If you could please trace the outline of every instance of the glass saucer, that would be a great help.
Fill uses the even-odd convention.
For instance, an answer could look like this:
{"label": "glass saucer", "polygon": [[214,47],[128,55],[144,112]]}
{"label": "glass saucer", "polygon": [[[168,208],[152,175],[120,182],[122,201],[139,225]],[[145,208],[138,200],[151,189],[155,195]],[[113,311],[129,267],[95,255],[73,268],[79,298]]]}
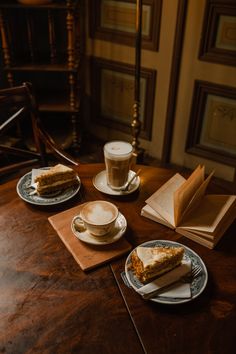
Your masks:
{"label": "glass saucer", "polygon": [[[140,180],[139,176],[136,177],[129,187],[130,188],[126,191],[113,190],[108,186],[106,176],[106,170],[104,170],[100,172],[93,178],[93,184],[96,189],[106,194],[113,195],[126,195],[132,193],[137,190],[140,184]],[[134,171],[130,170],[129,173],[128,180],[130,180],[133,176],[135,173]]]}
{"label": "glass saucer", "polygon": [[75,228],[75,224],[74,222],[78,216],[76,216],[72,219],[71,228],[74,235],[80,240],[87,243],[94,245],[104,245],[113,243],[119,240],[125,232],[127,227],[127,223],[126,219],[123,214],[122,215],[119,211],[119,214],[114,227],[111,232],[103,236],[97,236],[99,237],[94,236],[87,231],[86,229],[79,231]]}

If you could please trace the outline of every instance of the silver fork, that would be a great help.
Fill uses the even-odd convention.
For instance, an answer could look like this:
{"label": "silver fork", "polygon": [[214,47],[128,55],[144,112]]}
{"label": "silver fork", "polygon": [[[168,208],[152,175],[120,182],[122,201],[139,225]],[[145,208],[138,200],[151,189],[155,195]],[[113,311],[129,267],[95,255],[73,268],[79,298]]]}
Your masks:
{"label": "silver fork", "polygon": [[165,291],[171,287],[175,284],[179,282],[190,283],[196,278],[198,277],[202,270],[201,266],[199,265],[197,265],[192,268],[191,273],[189,273],[177,279],[171,283],[161,288],[154,290],[153,291],[142,295],[143,299],[148,300],[156,296],[164,291]]}
{"label": "silver fork", "polygon": [[195,265],[192,269],[190,274],[188,274],[182,277],[181,280],[183,282],[188,282],[186,283],[190,282],[200,274],[202,270],[202,267],[199,265]]}

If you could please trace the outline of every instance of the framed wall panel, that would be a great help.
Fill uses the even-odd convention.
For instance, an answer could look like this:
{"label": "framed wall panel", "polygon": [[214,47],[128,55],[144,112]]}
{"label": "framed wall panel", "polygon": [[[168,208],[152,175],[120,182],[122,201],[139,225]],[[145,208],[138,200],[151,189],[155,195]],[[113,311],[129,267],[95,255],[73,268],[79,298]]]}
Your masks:
{"label": "framed wall panel", "polygon": [[[135,66],[116,62],[93,57],[91,60],[91,79],[92,119],[95,123],[104,125],[108,127],[122,131],[126,133],[131,133],[131,125],[133,113],[134,95],[134,82]],[[147,140],[151,140],[152,129],[153,111],[155,87],[156,71],[149,69],[141,68],[140,89],[140,118],[142,125],[140,137]]]}
{"label": "framed wall panel", "polygon": [[[136,8],[136,0],[124,0],[120,1],[116,0],[90,0],[90,15],[89,19],[90,29],[90,37],[120,43],[125,45],[134,46],[135,44],[135,30]],[[142,27],[142,44],[143,48],[151,50],[158,50],[160,29],[161,14],[162,4],[162,0],[143,0]]]}
{"label": "framed wall panel", "polygon": [[220,63],[227,65],[231,65],[236,66],[236,0],[206,0],[206,5],[202,33],[199,58],[203,60]]}
{"label": "framed wall panel", "polygon": [[195,81],[195,83],[189,127],[188,136],[186,147],[186,152],[204,157],[230,165],[236,166],[236,89],[231,87],[211,83],[202,81]]}

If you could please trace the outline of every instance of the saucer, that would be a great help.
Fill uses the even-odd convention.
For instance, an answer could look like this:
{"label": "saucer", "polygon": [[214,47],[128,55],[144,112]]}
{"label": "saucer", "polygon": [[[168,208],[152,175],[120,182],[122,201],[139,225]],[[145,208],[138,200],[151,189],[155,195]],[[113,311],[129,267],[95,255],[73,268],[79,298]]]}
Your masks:
{"label": "saucer", "polygon": [[[109,187],[107,183],[106,175],[106,171],[104,170],[99,173],[93,178],[93,184],[95,188],[101,192],[111,195],[126,195],[132,193],[136,190],[137,190],[140,184],[140,178],[138,175],[131,184],[129,188],[130,189],[126,191],[114,190]],[[133,176],[135,173],[134,171],[130,170],[129,173],[128,180],[130,180]]]}
{"label": "saucer", "polygon": [[76,230],[74,223],[75,219],[76,220],[77,216],[74,217],[71,224],[71,228],[74,235],[80,240],[89,244],[96,245],[105,245],[113,243],[119,240],[125,232],[127,227],[127,223],[126,219],[123,214],[122,215],[119,211],[119,214],[114,227],[112,231],[105,235],[96,237],[91,234],[85,229],[80,231]]}

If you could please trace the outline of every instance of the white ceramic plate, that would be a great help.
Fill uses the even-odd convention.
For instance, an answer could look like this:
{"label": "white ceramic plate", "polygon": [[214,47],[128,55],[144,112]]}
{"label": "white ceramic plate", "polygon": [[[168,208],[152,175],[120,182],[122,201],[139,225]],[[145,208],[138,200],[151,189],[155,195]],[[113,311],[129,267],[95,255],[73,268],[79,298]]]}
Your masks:
{"label": "white ceramic plate", "polygon": [[66,189],[58,193],[54,193],[49,196],[45,196],[43,197],[36,194],[31,194],[34,190],[31,184],[31,180],[32,172],[30,172],[21,177],[17,184],[17,192],[20,198],[29,203],[37,205],[53,205],[61,203],[66,201],[70,199],[77,194],[81,186],[81,182],[79,177],[77,177],[78,179],[78,185],[73,186]]}
{"label": "white ceramic plate", "polygon": [[[98,190],[106,194],[113,195],[126,195],[132,193],[136,190],[137,190],[140,184],[140,179],[138,175],[131,184],[129,188],[129,190],[125,191],[114,190],[109,187],[107,183],[106,175],[106,171],[104,170],[99,173],[93,178],[93,184],[97,190]],[[128,180],[130,180],[132,178],[135,173],[134,171],[130,170],[129,173]]]}
{"label": "white ceramic plate", "polygon": [[[199,276],[192,281],[191,285],[191,289],[192,297],[190,298],[171,298],[165,297],[160,295],[153,298],[150,300],[152,301],[164,304],[180,304],[185,303],[191,301],[197,297],[202,293],[206,286],[208,279],[208,273],[205,265],[201,258],[192,250],[184,245],[177,242],[170,241],[166,240],[152,240],[154,241],[149,241],[142,244],[139,246],[146,247],[154,247],[158,246],[163,247],[169,247],[182,246],[185,250],[184,259],[188,260],[190,259],[192,263],[192,266],[200,265],[202,270]],[[128,282],[135,291],[144,285],[144,284],[139,281],[133,272],[130,268],[131,264],[131,255],[134,249],[127,258],[125,265],[125,274]]]}
{"label": "white ceramic plate", "polygon": [[87,243],[95,245],[104,245],[113,243],[117,241],[122,237],[125,232],[127,227],[127,223],[126,219],[123,214],[122,215],[119,211],[119,214],[115,224],[114,228],[111,232],[106,235],[97,237],[92,235],[85,229],[81,228],[81,232],[75,228],[75,224],[74,222],[78,216],[75,216],[72,221],[71,226],[72,231],[75,236],[80,240]]}

